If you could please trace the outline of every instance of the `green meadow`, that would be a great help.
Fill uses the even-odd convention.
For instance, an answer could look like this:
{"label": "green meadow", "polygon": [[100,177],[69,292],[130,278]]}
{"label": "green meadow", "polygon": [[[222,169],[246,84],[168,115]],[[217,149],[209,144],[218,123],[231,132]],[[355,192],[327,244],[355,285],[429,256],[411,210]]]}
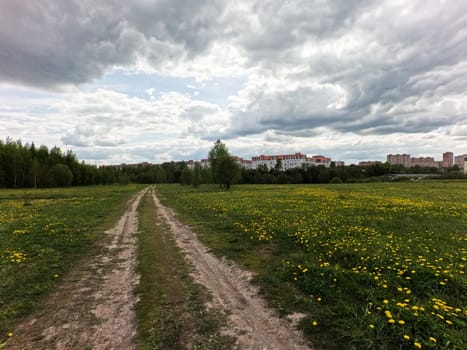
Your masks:
{"label": "green meadow", "polygon": [[13,190],[0,190],[0,346],[13,332],[15,322],[21,317],[31,312],[37,304],[55,285],[61,278],[80,258],[92,253],[97,241],[103,239],[102,232],[113,226],[125,208],[126,201],[142,186],[97,186],[93,187],[79,187],[63,189]]}
{"label": "green meadow", "polygon": [[199,189],[177,185],[157,185],[156,190],[162,201],[176,210],[183,221],[192,226],[216,254],[230,258],[245,268],[255,272],[254,282],[258,284],[267,301],[282,314],[297,312],[306,314],[299,326],[318,349],[466,349],[467,309],[467,281],[465,275],[465,266],[467,258],[467,182],[430,182],[411,183],[309,185],[254,185],[235,186],[229,191],[222,191],[213,186],[203,186]]}
{"label": "green meadow", "polygon": [[[182,220],[196,230],[204,242],[218,255],[228,257],[255,274],[254,280],[271,306],[283,315],[298,312],[306,315],[299,325],[317,349],[467,349],[467,340],[464,334],[467,324],[467,284],[465,273],[467,254],[467,182],[430,182],[413,183],[306,185],[251,185],[235,186],[228,192],[213,186],[203,186],[199,189],[177,185],[157,185],[156,190],[162,201],[176,210]],[[101,232],[113,226],[124,210],[126,202],[141,186],[129,185],[36,190],[0,190],[0,349],[19,319],[32,311],[39,301],[46,296],[69,270],[89,254],[96,253],[97,242],[105,239]],[[202,307],[203,293],[188,284],[183,277],[187,270],[180,256],[174,260],[154,262],[151,252],[159,249],[153,230],[148,202],[141,205],[140,269],[146,265],[151,276],[143,280],[139,293],[145,288],[155,296],[176,280],[169,278],[175,263],[182,273],[176,297],[187,302],[186,308],[195,315]],[[142,337],[151,343],[168,341],[178,335],[161,330],[149,337],[144,334],[145,325],[151,329],[162,319],[167,326],[184,312],[175,306],[143,319]],[[198,334],[218,334],[214,315],[207,323],[197,323]],[[157,289],[148,284],[160,267],[159,278],[171,282],[166,286],[160,282]],[[158,298],[144,302],[157,306]],[[227,343],[216,335],[220,345]]]}

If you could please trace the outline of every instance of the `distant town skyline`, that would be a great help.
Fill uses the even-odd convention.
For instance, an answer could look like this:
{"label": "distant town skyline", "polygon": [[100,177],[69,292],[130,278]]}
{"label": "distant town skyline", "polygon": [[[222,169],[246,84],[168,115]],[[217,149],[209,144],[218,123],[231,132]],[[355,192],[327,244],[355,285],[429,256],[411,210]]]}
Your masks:
{"label": "distant town skyline", "polygon": [[2,0],[0,7],[0,140],[8,137],[73,151],[81,160],[98,165],[148,161],[152,163],[205,158],[215,140],[221,139],[233,154],[246,158],[258,155],[302,152],[311,155],[322,154],[349,164],[369,160],[385,160],[387,153],[407,153],[423,157],[438,155],[447,150],[463,155],[467,141],[467,16],[466,0],[360,1],[298,0],[287,1],[227,0],[173,1],[139,0],[123,2],[105,0],[31,1]]}
{"label": "distant town skyline", "polygon": [[[347,163],[343,160],[333,159],[324,155],[311,155],[298,152],[290,154],[263,154],[245,158],[237,155],[233,155],[239,164],[247,168],[255,169],[260,165],[266,165],[269,169],[273,169],[278,159],[283,163],[283,169],[294,168],[298,163],[298,166],[305,165],[323,165],[328,168],[333,162],[336,166],[341,166],[354,164],[361,166],[368,166],[378,164],[388,163],[392,165],[401,165],[408,168],[417,166],[424,167],[449,168],[456,165],[463,169],[467,157],[467,153],[456,155],[453,152],[447,151],[441,154],[441,159],[431,156],[420,157],[411,155],[406,153],[400,154],[386,154],[386,160],[369,160],[359,161],[357,164],[353,163]],[[197,159],[184,160],[189,166],[193,167],[197,162],[204,166],[208,166],[209,162],[207,158]]]}

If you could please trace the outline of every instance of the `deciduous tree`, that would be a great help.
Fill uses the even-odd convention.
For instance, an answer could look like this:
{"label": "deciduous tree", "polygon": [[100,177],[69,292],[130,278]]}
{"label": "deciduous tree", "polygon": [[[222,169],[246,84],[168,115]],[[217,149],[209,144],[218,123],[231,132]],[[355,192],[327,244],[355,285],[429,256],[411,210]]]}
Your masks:
{"label": "deciduous tree", "polygon": [[217,183],[221,186],[225,186],[226,189],[230,189],[230,186],[239,178],[240,174],[240,169],[235,160],[230,154],[225,144],[220,141],[222,140],[217,140],[214,144],[210,151],[208,156],[212,172],[214,182]]}

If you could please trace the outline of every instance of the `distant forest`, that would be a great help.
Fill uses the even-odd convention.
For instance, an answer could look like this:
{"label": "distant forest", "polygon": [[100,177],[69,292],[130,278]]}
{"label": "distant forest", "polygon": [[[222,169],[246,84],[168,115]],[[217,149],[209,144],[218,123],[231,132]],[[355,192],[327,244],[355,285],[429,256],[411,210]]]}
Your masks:
{"label": "distant forest", "polygon": [[[168,162],[156,165],[145,163],[134,165],[103,166],[99,167],[80,162],[71,151],[63,152],[57,146],[50,149],[46,146],[35,147],[34,143],[28,144],[8,139],[4,142],[0,140],[0,188],[62,187],[75,186],[139,183],[147,184],[158,183],[180,183],[186,185],[212,183],[212,175],[209,168],[205,169],[198,167],[194,169],[189,169],[185,162]],[[441,173],[439,169],[418,167],[409,169],[384,163],[365,167],[360,167],[355,165],[326,168],[322,166],[292,169],[285,171],[274,169],[269,170],[264,167],[252,170],[241,169],[241,175],[236,182],[242,184],[287,184],[345,182],[390,181],[389,174],[419,173],[426,173],[447,178],[465,178],[464,174],[456,167],[448,169]]]}

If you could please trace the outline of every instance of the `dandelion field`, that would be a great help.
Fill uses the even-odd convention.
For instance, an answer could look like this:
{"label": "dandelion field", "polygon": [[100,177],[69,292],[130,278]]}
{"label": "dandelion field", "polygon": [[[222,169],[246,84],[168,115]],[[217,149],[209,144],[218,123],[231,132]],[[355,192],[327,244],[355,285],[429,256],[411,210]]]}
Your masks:
{"label": "dandelion field", "polygon": [[199,190],[175,185],[157,185],[157,191],[162,201],[176,209],[182,219],[194,228],[215,253],[227,256],[256,273],[255,279],[269,303],[282,313],[301,312],[307,315],[301,322],[300,326],[316,347],[324,349],[467,349],[467,280],[465,276],[465,266],[467,258],[467,182],[420,182],[379,184],[238,186],[229,191],[220,191],[214,187],[204,187]]}
{"label": "dandelion field", "polygon": [[95,246],[93,243],[102,238],[102,232],[110,227],[124,208],[126,201],[137,190],[136,186],[98,186],[61,189],[29,190],[0,190],[0,347],[13,333],[14,322],[20,317],[32,311],[37,302],[49,292],[68,269]]}

